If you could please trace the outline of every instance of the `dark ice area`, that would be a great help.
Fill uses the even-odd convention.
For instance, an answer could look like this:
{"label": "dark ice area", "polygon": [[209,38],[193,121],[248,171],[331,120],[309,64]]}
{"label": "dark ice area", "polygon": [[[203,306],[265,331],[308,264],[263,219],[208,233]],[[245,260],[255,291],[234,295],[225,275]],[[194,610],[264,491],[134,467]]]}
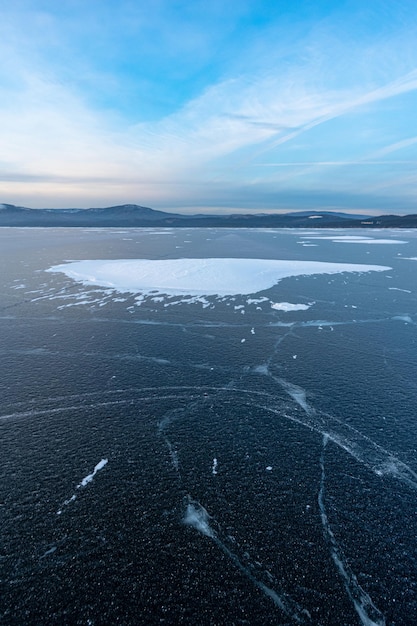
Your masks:
{"label": "dark ice area", "polygon": [[[1,283],[0,288],[0,624],[42,624],[127,625],[136,624],[382,626],[409,626],[417,622],[417,232],[389,230],[143,229],[60,229],[0,228]],[[182,257],[279,259],[384,265],[391,270],[289,277],[260,293],[227,297],[208,296],[201,302],[173,296],[158,298],[85,285],[48,269],[68,261],[86,259],[173,259]],[[306,304],[307,310],[278,310],[272,303]]]}

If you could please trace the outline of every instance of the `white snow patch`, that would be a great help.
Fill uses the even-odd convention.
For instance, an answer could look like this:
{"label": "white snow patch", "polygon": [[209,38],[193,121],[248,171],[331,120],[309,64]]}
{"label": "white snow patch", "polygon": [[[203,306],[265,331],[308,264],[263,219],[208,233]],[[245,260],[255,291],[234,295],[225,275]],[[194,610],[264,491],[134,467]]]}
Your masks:
{"label": "white snow patch", "polygon": [[372,244],[405,244],[409,242],[407,241],[399,240],[379,239],[373,239],[371,240],[365,240],[361,243]]}
{"label": "white snow patch", "polygon": [[391,318],[394,320],[403,321],[407,323],[413,323],[413,322],[412,318],[408,315],[398,315]]}
{"label": "white snow patch", "polygon": [[371,238],[366,236],[360,235],[330,235],[316,234],[310,235],[312,234],[300,235],[301,239],[315,240],[332,240],[330,241],[337,240],[349,241],[358,240],[367,240]]}
{"label": "white snow patch", "polygon": [[270,288],[284,278],[295,276],[319,274],[331,274],[345,272],[385,271],[392,268],[378,265],[334,263],[310,261],[222,258],[210,258],[206,259],[181,259],[159,260],[138,259],[104,260],[91,260],[75,261],[51,267],[48,272],[61,272],[70,278],[86,285],[101,286],[114,289],[120,292],[140,293],[148,295],[164,294],[177,296],[192,295],[198,296],[207,295],[219,296],[256,293]]}
{"label": "white snow patch", "polygon": [[[203,297],[199,296],[190,297],[189,295],[185,297],[167,302],[164,303],[163,307],[174,306],[185,303],[188,304],[201,304],[203,308],[208,308],[211,303]],[[165,298],[162,296],[158,297],[153,297],[151,301],[163,301]],[[142,296],[142,301],[144,299]]]}
{"label": "white snow patch", "polygon": [[[84,487],[92,481],[96,473],[102,469],[108,462],[108,459],[102,459],[95,467],[92,473],[83,478],[81,482],[76,486],[76,489],[81,489],[79,488]],[[69,499],[65,500],[63,504],[61,509],[57,511],[57,515],[61,515],[63,511],[62,510],[64,506],[68,506],[72,502],[76,500],[77,497],[74,493]]]}
{"label": "white snow patch", "polygon": [[411,290],[403,289],[395,287],[390,287],[387,289],[392,290],[394,290],[407,293],[412,293],[412,291]]}
{"label": "white snow patch", "polygon": [[308,305],[304,304],[294,304],[286,302],[283,302],[279,303],[271,303],[271,308],[277,310],[286,312],[302,310],[307,310],[313,305],[309,304]]}
{"label": "white snow patch", "polygon": [[77,489],[81,487],[85,487],[86,485],[92,481],[96,473],[102,469],[108,463],[108,459],[102,459],[95,467],[92,473],[83,478],[81,482],[77,485]]}
{"label": "white snow patch", "polygon": [[319,235],[309,236],[302,236],[302,238],[313,240],[329,240],[333,242],[340,243],[354,243],[377,244],[403,244],[408,243],[407,241],[394,239],[377,239],[375,238],[356,235],[349,235],[323,236]]}
{"label": "white snow patch", "polygon": [[202,534],[212,538],[215,536],[213,531],[210,527],[209,522],[209,516],[206,510],[198,503],[192,504],[191,502],[187,507],[185,515],[183,519],[183,523],[194,528]]}
{"label": "white snow patch", "polygon": [[[270,300],[266,297],[262,297],[260,298],[248,298],[246,302],[247,302],[248,305],[255,304],[259,304],[263,302],[269,301]],[[259,308],[258,306],[257,308]]]}

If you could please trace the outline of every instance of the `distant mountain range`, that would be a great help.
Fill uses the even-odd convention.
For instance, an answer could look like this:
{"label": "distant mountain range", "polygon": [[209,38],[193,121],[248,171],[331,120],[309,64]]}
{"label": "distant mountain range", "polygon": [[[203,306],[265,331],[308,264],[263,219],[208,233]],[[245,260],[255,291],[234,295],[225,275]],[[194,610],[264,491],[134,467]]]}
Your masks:
{"label": "distant mountain range", "polygon": [[245,214],[211,215],[204,214],[186,215],[165,212],[132,204],[113,206],[105,208],[73,209],[34,209],[7,204],[0,204],[0,226],[27,227],[183,227],[204,227],[257,228],[262,227],[273,228],[417,228],[417,214],[407,215],[382,215],[375,217],[327,211],[306,211],[281,214]]}

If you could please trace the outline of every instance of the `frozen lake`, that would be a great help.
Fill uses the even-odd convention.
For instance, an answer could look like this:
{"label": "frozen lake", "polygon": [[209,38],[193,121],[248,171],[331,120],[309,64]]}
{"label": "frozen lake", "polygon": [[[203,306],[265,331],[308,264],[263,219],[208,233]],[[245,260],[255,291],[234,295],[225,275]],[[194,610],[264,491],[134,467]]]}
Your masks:
{"label": "frozen lake", "polygon": [[1,275],[0,377],[1,481],[0,624],[237,624],[393,625],[417,624],[417,418],[417,231],[160,229],[1,229],[0,234]]}

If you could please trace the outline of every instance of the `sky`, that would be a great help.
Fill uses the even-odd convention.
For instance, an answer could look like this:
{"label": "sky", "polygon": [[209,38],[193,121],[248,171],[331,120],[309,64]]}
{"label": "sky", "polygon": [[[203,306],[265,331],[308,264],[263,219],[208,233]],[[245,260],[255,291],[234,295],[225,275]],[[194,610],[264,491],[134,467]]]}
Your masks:
{"label": "sky", "polygon": [[31,0],[0,1],[0,202],[39,208],[94,207],[130,203],[183,213],[260,212],[307,210],[333,210],[364,213],[417,213],[417,3],[413,0],[224,0]]}

